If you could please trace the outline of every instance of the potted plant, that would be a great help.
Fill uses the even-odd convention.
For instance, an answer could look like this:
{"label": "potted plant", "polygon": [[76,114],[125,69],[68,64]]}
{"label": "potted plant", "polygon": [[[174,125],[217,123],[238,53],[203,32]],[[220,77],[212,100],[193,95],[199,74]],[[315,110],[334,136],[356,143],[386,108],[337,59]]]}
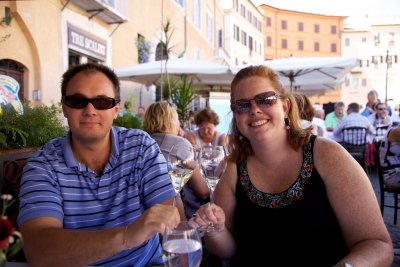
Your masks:
{"label": "potted plant", "polygon": [[174,82],[174,87],[172,87],[171,96],[172,101],[176,105],[179,118],[183,123],[184,125],[189,124],[190,116],[189,110],[191,109],[192,103],[196,96],[196,88],[192,81],[186,75],[182,75],[180,80]]}
{"label": "potted plant", "polygon": [[6,149],[7,150],[29,148],[31,147],[36,148],[43,145],[52,139],[66,133],[67,127],[62,124],[61,117],[62,112],[60,105],[55,105],[47,106],[43,105],[32,107],[27,101],[23,105],[23,113],[18,113],[14,108],[3,108],[0,117],[0,155],[5,154]]}
{"label": "potted plant", "polygon": [[[0,218],[3,218],[2,223],[7,223],[4,217],[4,209],[7,208],[7,220],[16,227],[16,220],[18,213],[18,198],[19,186],[23,168],[27,160],[38,148],[52,139],[65,134],[68,128],[62,124],[61,117],[62,112],[60,105],[55,105],[47,106],[43,105],[32,107],[27,101],[23,105],[23,112],[20,113],[10,106],[2,106],[0,116],[0,195],[5,193],[8,199],[3,199],[3,204],[0,207],[4,207]],[[6,259],[10,261],[15,260],[24,261],[24,256],[22,251],[14,250],[14,247],[4,245],[1,249],[0,257],[0,261]],[[9,234],[2,237],[4,244],[8,244]],[[13,201],[10,201],[10,195]],[[7,200],[11,202],[4,203]]]}

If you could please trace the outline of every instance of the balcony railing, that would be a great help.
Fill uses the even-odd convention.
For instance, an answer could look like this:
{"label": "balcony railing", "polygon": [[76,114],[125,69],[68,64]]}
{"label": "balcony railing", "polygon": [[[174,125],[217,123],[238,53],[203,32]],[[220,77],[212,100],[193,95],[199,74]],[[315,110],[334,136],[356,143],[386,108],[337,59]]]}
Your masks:
{"label": "balcony railing", "polygon": [[109,24],[122,23],[127,21],[128,0],[117,0],[119,1],[111,0],[70,0],[66,3],[72,3],[77,6],[83,9],[90,14],[91,14],[90,19],[96,17],[104,21]]}

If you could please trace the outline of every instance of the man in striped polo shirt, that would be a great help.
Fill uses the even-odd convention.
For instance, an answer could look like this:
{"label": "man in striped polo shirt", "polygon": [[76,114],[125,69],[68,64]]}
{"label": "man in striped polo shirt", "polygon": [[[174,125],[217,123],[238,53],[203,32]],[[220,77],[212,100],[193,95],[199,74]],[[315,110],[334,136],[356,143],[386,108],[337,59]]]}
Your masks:
{"label": "man in striped polo shirt", "polygon": [[164,232],[166,228],[173,228],[179,221],[179,212],[173,205],[174,191],[168,175],[167,164],[157,144],[148,134],[141,130],[111,127],[120,110],[120,91],[118,78],[110,68],[99,64],[88,63],[73,67],[64,73],[61,86],[63,112],[68,121],[69,131],[65,136],[54,139],[39,149],[26,165],[21,182],[20,201],[20,210],[18,221],[24,240],[24,251],[29,264],[33,266],[80,266],[91,265],[114,266],[151,266],[162,264],[162,251],[159,234]]}

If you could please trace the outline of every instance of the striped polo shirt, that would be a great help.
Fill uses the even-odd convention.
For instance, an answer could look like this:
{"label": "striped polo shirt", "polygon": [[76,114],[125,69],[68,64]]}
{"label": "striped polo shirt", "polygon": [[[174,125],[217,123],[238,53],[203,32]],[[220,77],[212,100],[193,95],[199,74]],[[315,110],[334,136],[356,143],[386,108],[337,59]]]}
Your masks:
{"label": "striped polo shirt", "polygon": [[[71,150],[69,134],[52,140],[34,154],[27,162],[21,182],[20,201],[19,225],[31,219],[39,217],[53,217],[63,222],[64,228],[69,229],[95,230],[123,226],[137,219],[147,209],[154,205],[165,201],[174,197],[174,191],[168,175],[167,164],[156,142],[144,131],[119,127],[113,127],[111,131],[112,146],[111,154],[102,174],[98,175],[84,165],[76,161]],[[149,266],[162,263],[162,250],[158,240],[160,236],[156,235],[137,247],[119,253],[92,265],[113,266]]]}

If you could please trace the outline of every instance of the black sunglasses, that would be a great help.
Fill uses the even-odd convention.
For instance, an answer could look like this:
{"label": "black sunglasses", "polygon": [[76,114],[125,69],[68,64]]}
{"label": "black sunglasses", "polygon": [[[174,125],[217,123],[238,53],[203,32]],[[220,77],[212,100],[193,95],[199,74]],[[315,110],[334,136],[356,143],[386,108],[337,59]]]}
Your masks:
{"label": "black sunglasses", "polygon": [[71,95],[69,96],[62,96],[62,100],[68,107],[76,109],[84,109],[90,102],[94,107],[95,109],[100,110],[105,110],[113,108],[116,104],[120,102],[119,98],[114,99],[114,98],[107,97],[89,98],[84,97],[75,95]]}
{"label": "black sunglasses", "polygon": [[280,95],[273,91],[269,91],[257,95],[252,99],[241,99],[236,101],[231,105],[231,109],[234,113],[238,114],[242,114],[247,113],[250,111],[251,107],[251,100],[254,100],[258,107],[261,108],[265,108],[270,106],[276,103]]}

